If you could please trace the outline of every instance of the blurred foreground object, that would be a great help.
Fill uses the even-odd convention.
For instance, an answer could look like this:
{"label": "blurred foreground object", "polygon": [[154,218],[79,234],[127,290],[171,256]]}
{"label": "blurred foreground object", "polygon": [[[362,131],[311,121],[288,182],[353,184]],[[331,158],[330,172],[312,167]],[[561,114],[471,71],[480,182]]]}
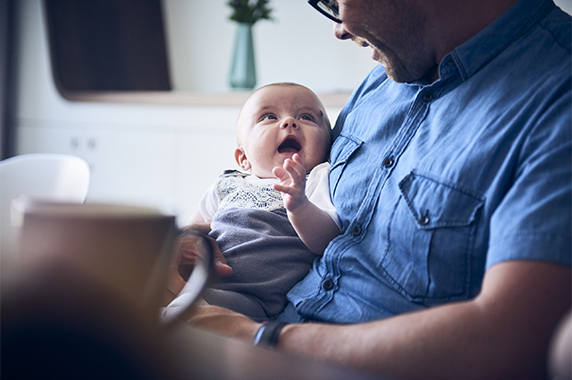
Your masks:
{"label": "blurred foreground object", "polygon": [[[153,379],[177,378],[169,362],[169,350],[164,342],[173,325],[189,311],[195,298],[190,297],[178,314],[166,323],[159,320],[159,312],[172,252],[172,243],[177,232],[174,216],[163,214],[154,209],[134,206],[95,204],[75,204],[28,201],[18,205],[23,223],[19,254],[2,267],[2,375],[9,374],[8,378],[130,378]],[[198,263],[203,273],[198,282],[194,271],[188,284],[198,287],[187,292],[197,295],[206,283],[210,266]]]}
{"label": "blurred foreground object", "polygon": [[175,374],[170,373],[167,351],[162,345],[157,325],[153,324],[149,316],[120,297],[115,289],[109,287],[80,272],[66,260],[57,258],[45,261],[41,266],[33,266],[2,274],[2,322],[1,326],[2,346],[1,366],[3,378],[32,379],[36,378],[53,379],[157,379],[176,378]]}
{"label": "blurred foreground object", "polygon": [[14,255],[17,250],[17,243],[19,234],[18,221],[13,216],[11,210],[14,201],[23,198],[75,203],[83,203],[87,195],[90,181],[90,170],[87,162],[80,158],[75,156],[59,154],[26,154],[13,157],[0,161],[0,253],[3,258]]}
{"label": "blurred foreground object", "polygon": [[572,310],[562,320],[554,335],[553,342],[552,341],[549,357],[549,371],[551,379],[560,380],[572,380]]}

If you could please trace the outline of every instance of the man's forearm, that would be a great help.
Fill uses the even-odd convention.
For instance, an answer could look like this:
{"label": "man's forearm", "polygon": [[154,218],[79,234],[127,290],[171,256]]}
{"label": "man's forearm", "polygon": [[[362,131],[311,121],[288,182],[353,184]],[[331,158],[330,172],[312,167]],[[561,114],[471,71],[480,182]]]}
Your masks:
{"label": "man's forearm", "polygon": [[563,314],[570,308],[570,269],[556,265],[531,262],[508,262],[495,265],[487,273],[481,294],[475,300],[443,306],[375,322],[351,325],[334,325],[312,324],[290,325],[284,329],[278,342],[279,349],[401,379],[501,379],[545,378],[547,348],[554,328]]}

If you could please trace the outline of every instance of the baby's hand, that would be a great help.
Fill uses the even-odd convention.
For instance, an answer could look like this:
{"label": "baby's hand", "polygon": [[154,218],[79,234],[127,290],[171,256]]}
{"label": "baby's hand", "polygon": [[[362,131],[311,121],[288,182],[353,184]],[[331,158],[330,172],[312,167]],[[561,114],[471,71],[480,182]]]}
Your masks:
{"label": "baby's hand", "polygon": [[282,167],[278,166],[273,169],[273,174],[279,179],[280,184],[274,184],[274,189],[282,192],[285,207],[290,213],[308,201],[305,194],[306,174],[306,169],[302,160],[298,154],[294,154],[292,159],[286,159]]}

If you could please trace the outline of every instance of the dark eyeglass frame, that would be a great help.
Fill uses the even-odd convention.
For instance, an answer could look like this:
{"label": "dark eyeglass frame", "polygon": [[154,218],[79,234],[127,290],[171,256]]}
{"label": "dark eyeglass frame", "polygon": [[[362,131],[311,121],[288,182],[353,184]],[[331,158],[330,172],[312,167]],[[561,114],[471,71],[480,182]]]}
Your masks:
{"label": "dark eyeglass frame", "polygon": [[333,6],[328,5],[329,1],[317,0],[310,0],[307,2],[311,5],[322,14],[327,17],[333,21],[337,23],[342,23],[341,19],[339,15],[339,10],[337,5]]}

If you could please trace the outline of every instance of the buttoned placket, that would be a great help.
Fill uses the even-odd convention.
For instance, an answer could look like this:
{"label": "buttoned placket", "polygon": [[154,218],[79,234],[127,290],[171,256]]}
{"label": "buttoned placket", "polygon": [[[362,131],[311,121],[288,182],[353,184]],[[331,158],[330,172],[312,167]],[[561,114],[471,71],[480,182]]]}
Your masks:
{"label": "buttoned placket", "polygon": [[375,209],[375,205],[385,188],[387,180],[398,163],[398,159],[403,153],[425,118],[429,110],[431,103],[437,99],[440,92],[439,86],[420,87],[409,113],[402,126],[387,150],[382,156],[381,162],[370,182],[364,199],[354,219],[344,234],[343,238],[333,242],[328,252],[323,258],[326,270],[322,275],[318,296],[304,301],[300,306],[300,310],[310,310],[325,306],[334,296],[343,269],[340,265],[344,254],[350,248],[363,240]]}

